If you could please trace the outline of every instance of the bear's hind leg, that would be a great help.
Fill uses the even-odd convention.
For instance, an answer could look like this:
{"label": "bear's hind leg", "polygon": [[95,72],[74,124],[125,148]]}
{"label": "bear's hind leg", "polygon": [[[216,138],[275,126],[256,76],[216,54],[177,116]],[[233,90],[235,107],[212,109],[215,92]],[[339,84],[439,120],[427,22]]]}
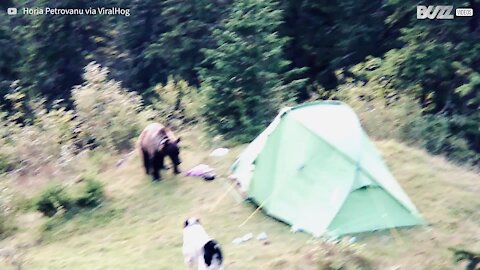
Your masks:
{"label": "bear's hind leg", "polygon": [[145,171],[145,172],[148,176],[150,173],[150,161],[151,163],[150,158],[148,152],[144,151],[142,151],[143,155],[143,160]]}

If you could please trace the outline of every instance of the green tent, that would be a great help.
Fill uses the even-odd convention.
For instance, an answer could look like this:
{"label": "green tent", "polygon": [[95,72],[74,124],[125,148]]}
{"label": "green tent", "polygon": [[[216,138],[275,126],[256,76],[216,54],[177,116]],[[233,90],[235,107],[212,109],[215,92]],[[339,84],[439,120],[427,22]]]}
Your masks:
{"label": "green tent", "polygon": [[416,208],[389,171],[375,147],[370,141],[353,110],[343,103],[335,101],[322,101],[302,105],[282,110],[269,126],[244,150],[232,167],[233,174],[244,192],[270,215],[295,227],[318,236],[326,235],[333,236],[370,231],[395,227],[411,226],[423,223],[422,218]]}

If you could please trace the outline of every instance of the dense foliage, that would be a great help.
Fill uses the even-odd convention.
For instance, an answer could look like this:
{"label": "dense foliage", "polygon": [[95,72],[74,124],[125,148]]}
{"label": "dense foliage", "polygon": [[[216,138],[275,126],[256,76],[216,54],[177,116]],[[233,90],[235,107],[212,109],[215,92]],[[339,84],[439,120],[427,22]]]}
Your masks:
{"label": "dense foliage", "polygon": [[202,89],[207,94],[206,107],[206,119],[216,132],[238,139],[245,142],[254,138],[268,123],[265,122],[274,116],[287,91],[294,91],[298,81],[291,82],[288,86],[285,82],[286,73],[289,62],[283,58],[283,47],[288,40],[278,35],[277,31],[282,19],[282,14],[275,1],[266,1],[246,0],[235,2],[229,16],[221,27],[213,33],[216,44],[215,48],[205,51],[206,61],[209,65],[201,71]]}
{"label": "dense foliage", "polygon": [[76,119],[79,123],[77,130],[78,137],[80,141],[102,146],[112,150],[117,150],[128,149],[132,146],[131,139],[135,137],[146,123],[145,118],[142,118],[142,99],[136,92],[129,92],[121,88],[120,83],[113,80],[108,79],[108,70],[95,63],[90,63],[85,69],[84,84],[74,87],[72,94],[76,115]]}
{"label": "dense foliage", "polygon": [[51,186],[44,191],[40,195],[38,199],[35,204],[37,210],[46,216],[51,217],[55,215],[59,211],[70,211],[74,205],[73,199],[71,197],[66,191],[65,187],[58,185]]}
{"label": "dense foliage", "polygon": [[[433,153],[442,154],[460,162],[478,164],[480,160],[480,32],[478,16],[458,18],[451,20],[416,20],[416,1],[379,1],[249,0],[177,1],[137,0],[133,1],[115,0],[79,1],[75,0],[11,0],[1,4],[3,9],[12,5],[20,7],[130,7],[130,16],[33,16],[0,14],[0,102],[3,112],[0,145],[24,145],[25,149],[42,149],[39,140],[26,139],[22,142],[6,139],[8,134],[24,127],[34,136],[58,118],[62,121],[76,116],[47,139],[64,142],[69,140],[69,125],[83,125],[78,136],[104,146],[120,150],[131,147],[130,140],[142,124],[128,113],[147,106],[162,115],[190,114],[184,120],[198,119],[200,109],[211,130],[230,139],[246,142],[260,131],[280,107],[292,101],[301,102],[317,98],[340,98],[354,105],[370,133],[378,137],[393,137],[421,145]],[[77,103],[88,89],[98,100],[104,92],[112,93],[125,92],[125,100],[110,106],[107,99],[98,103],[120,110],[114,114],[126,121],[120,126],[112,125],[95,135],[96,126],[105,124],[106,120],[94,114],[94,108]],[[14,164],[32,163],[28,157],[16,157],[20,163],[5,161],[12,148],[6,148],[5,152],[0,153],[0,170],[10,170]],[[367,112],[372,106],[379,110],[393,130],[376,123],[382,119]],[[479,7],[477,1],[455,1],[451,3],[456,7]],[[104,77],[94,82],[84,76],[85,66],[90,72]],[[86,66],[93,61],[104,67]],[[173,109],[161,102],[174,102]],[[52,153],[37,152],[52,158]],[[84,119],[93,119],[89,127]],[[116,135],[107,138],[102,132]],[[62,143],[65,152],[70,146]],[[176,93],[172,100],[170,88]]]}
{"label": "dense foliage", "polygon": [[104,200],[105,197],[103,184],[97,179],[91,177],[87,177],[77,186],[69,187],[58,184],[47,187],[38,197],[35,202],[36,210],[46,216],[51,217],[59,212],[70,213],[74,213],[82,209],[86,209],[99,206]]}

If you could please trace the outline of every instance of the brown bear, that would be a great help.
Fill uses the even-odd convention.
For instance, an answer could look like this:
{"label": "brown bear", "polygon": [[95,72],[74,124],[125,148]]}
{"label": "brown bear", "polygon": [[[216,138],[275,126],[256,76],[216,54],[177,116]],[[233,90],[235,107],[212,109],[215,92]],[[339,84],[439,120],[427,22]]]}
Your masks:
{"label": "brown bear", "polygon": [[138,143],[142,155],[146,174],[151,176],[152,174],[153,180],[160,180],[160,170],[164,168],[164,160],[165,156],[169,156],[173,164],[174,173],[179,175],[180,171],[178,166],[181,162],[179,156],[179,149],[178,144],[181,138],[176,138],[171,130],[163,125],[158,123],[152,123],[145,128],[139,136]]}

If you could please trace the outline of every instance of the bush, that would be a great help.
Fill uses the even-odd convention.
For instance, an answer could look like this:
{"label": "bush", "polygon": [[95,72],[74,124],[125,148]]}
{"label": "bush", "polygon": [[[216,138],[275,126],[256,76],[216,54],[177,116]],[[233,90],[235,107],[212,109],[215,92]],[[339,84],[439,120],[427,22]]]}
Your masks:
{"label": "bush", "polygon": [[190,123],[199,121],[201,117],[202,104],[204,103],[204,95],[196,88],[189,85],[187,81],[174,79],[170,77],[165,85],[159,84],[155,86],[154,90],[158,97],[159,98],[153,100],[153,106],[159,118],[171,125],[172,120],[180,120],[181,123]]}
{"label": "bush", "polygon": [[10,166],[8,156],[7,156],[4,154],[0,153],[0,174],[1,174],[10,170]]}
{"label": "bush", "polygon": [[480,154],[476,153],[475,151],[471,150],[467,141],[464,137],[461,131],[458,131],[459,128],[456,123],[455,118],[438,115],[427,115],[420,121],[414,123],[411,134],[412,138],[417,138],[425,149],[434,154],[445,154],[450,160],[462,163],[474,164],[480,161]]}
{"label": "bush", "polygon": [[414,101],[406,96],[389,94],[382,91],[378,91],[374,86],[350,86],[342,86],[334,97],[343,101],[352,107],[357,114],[363,126],[369,135],[377,139],[395,139],[403,141],[407,141],[411,139],[411,135],[414,124],[421,120],[421,109]]}
{"label": "bush", "polygon": [[91,177],[87,177],[84,181],[85,181],[85,185],[81,191],[79,196],[76,201],[77,206],[83,208],[95,207],[100,205],[104,199],[104,188],[103,184],[99,181]]}
{"label": "bush", "polygon": [[75,203],[72,197],[68,193],[64,187],[60,185],[54,185],[47,188],[39,197],[36,203],[36,209],[46,216],[51,217],[55,215],[59,210],[63,210],[68,211],[72,209]]}
{"label": "bush", "polygon": [[11,196],[9,193],[7,188],[1,185],[0,186],[0,238],[2,238],[10,233],[13,229],[13,210],[11,206]]}
{"label": "bush", "polygon": [[84,76],[85,81],[82,85],[74,87],[72,91],[76,114],[80,123],[78,132],[79,136],[80,144],[87,145],[93,142],[96,145],[112,150],[119,151],[132,147],[132,139],[135,138],[146,124],[148,116],[148,111],[142,112],[142,98],[135,92],[130,92],[122,88],[119,82],[108,79],[108,70],[93,62],[86,66]]}
{"label": "bush", "polygon": [[0,146],[2,150],[0,154],[0,172],[16,170],[23,173],[36,173],[47,164],[55,168],[62,168],[68,164],[80,150],[90,145],[102,146],[106,149],[119,151],[132,147],[132,141],[147,123],[147,119],[153,114],[148,110],[142,110],[142,99],[134,92],[129,92],[122,88],[118,82],[107,79],[108,69],[103,68],[93,62],[85,68],[85,83],[73,88],[72,95],[76,111],[71,111],[59,106],[59,102],[55,102],[47,107],[44,100],[35,100],[28,102],[22,88],[16,87],[5,97],[12,109],[8,114],[0,112]]}
{"label": "bush", "polygon": [[60,185],[55,185],[48,187],[45,191],[41,193],[35,204],[37,210],[46,216],[51,217],[61,210],[62,210],[66,213],[72,214],[83,208],[92,208],[100,205],[104,199],[104,187],[101,182],[92,177],[85,177],[83,181],[79,184],[70,188]]}
{"label": "bush", "polygon": [[[0,155],[0,171],[6,171],[17,170],[24,173],[29,172],[35,172],[47,164],[51,164],[63,166],[71,160],[73,143],[73,131],[75,124],[73,112],[54,105],[50,110],[46,109],[44,100],[37,100],[30,102],[28,106],[24,104],[22,93],[17,93],[6,96],[15,104],[14,108],[23,108],[14,111],[9,115],[4,114],[0,115],[0,145],[2,152]],[[25,106],[31,111],[31,119],[22,121],[24,114],[22,111]]]}
{"label": "bush", "polygon": [[433,115],[422,115],[422,111],[419,106],[415,101],[404,95],[390,93],[376,84],[368,84],[365,86],[343,86],[333,97],[344,101],[354,109],[360,119],[363,126],[369,135],[377,139],[395,139],[423,147],[432,154],[442,154],[453,161],[469,164],[475,164],[480,162],[480,155],[473,151],[467,140],[463,130],[468,126],[463,119],[455,116]]}

